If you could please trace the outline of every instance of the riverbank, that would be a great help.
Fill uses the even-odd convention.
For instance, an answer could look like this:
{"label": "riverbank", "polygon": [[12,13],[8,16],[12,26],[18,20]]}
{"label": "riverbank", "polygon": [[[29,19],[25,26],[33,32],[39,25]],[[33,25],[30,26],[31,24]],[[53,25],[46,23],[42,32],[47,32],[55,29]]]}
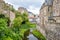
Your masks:
{"label": "riverbank", "polygon": [[40,40],[46,40],[46,39],[39,31],[35,30],[34,31],[33,29],[32,34],[38,38]]}

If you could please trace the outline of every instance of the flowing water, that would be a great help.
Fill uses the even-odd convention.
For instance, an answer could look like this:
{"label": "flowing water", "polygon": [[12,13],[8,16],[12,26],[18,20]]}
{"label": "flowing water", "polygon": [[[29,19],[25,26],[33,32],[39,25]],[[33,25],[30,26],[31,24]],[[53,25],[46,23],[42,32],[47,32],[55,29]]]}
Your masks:
{"label": "flowing water", "polygon": [[29,34],[28,38],[27,36],[28,40],[38,40],[33,34]]}
{"label": "flowing water", "polygon": [[27,31],[23,40],[37,40],[39,39],[35,37],[32,33],[32,29],[29,30],[31,31]]}

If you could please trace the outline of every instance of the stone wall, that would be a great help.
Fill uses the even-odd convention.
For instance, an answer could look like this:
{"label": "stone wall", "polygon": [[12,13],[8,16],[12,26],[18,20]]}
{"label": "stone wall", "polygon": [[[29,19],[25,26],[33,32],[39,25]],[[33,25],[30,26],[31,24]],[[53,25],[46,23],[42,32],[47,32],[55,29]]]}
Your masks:
{"label": "stone wall", "polygon": [[53,3],[53,14],[54,18],[58,24],[59,22],[60,24],[60,0],[54,0]]}
{"label": "stone wall", "polygon": [[52,7],[53,5],[53,19],[57,21],[54,23],[47,23],[47,26],[45,26],[46,30],[45,31],[47,40],[60,40],[60,0],[54,0],[53,3]]}
{"label": "stone wall", "polygon": [[[38,27],[40,32],[47,38],[47,40],[60,40],[60,0],[55,0],[53,1],[53,5],[47,5],[45,6],[45,5],[44,6],[42,5],[41,10],[40,10],[40,26]],[[49,22],[49,20],[51,21]],[[52,20],[53,22],[51,22]],[[48,6],[48,7],[47,7]],[[47,10],[47,11],[46,10]],[[46,14],[46,15],[45,15]]]}
{"label": "stone wall", "polygon": [[50,24],[49,22],[47,27],[46,25],[46,30],[45,31],[47,40],[60,40],[60,23],[59,25],[55,23]]}

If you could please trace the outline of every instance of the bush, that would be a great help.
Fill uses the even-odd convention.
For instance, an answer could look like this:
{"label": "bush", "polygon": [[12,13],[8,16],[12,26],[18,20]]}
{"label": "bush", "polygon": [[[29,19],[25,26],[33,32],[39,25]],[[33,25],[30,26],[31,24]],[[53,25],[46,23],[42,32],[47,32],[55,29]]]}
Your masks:
{"label": "bush", "polygon": [[19,34],[14,32],[11,28],[7,27],[7,21],[6,20],[1,18],[0,21],[0,40],[22,40],[22,39]]}
{"label": "bush", "polygon": [[16,17],[13,23],[13,26],[16,27],[20,27],[22,22],[23,21],[21,17],[17,17],[17,19]]}

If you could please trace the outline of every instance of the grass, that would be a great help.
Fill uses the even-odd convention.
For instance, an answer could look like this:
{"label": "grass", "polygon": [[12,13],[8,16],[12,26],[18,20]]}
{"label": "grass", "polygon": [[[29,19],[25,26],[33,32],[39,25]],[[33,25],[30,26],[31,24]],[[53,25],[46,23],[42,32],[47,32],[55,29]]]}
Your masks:
{"label": "grass", "polygon": [[39,31],[35,30],[32,31],[34,32],[32,32],[34,36],[35,36],[40,40],[46,40],[46,39]]}
{"label": "grass", "polygon": [[34,24],[22,24],[20,29],[25,29],[36,28],[36,25]]}

